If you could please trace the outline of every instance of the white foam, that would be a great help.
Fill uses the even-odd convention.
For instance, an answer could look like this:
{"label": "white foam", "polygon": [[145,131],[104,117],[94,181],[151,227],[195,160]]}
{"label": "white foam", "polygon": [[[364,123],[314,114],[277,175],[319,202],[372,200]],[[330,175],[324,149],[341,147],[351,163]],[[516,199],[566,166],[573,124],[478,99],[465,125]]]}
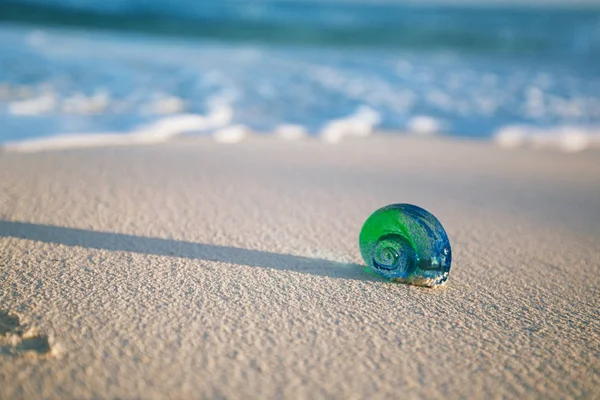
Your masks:
{"label": "white foam", "polygon": [[588,148],[595,147],[600,147],[600,127],[588,127],[565,125],[552,128],[539,128],[535,126],[523,125],[512,125],[500,128],[494,135],[494,139],[495,143],[504,148],[513,148],[528,145],[535,148],[552,148],[571,153],[582,151]]}
{"label": "white foam", "polygon": [[11,102],[8,106],[8,111],[10,114],[23,116],[40,115],[52,111],[55,107],[57,103],[57,99],[53,93],[46,93],[37,97],[24,100]]}
{"label": "white foam", "polygon": [[236,143],[241,141],[250,134],[250,129],[244,125],[237,124],[225,127],[213,132],[213,138],[216,142],[221,143],[229,143],[227,144]]}
{"label": "white foam", "polygon": [[[166,141],[175,136],[188,132],[212,131],[228,125],[233,117],[233,111],[230,105],[232,100],[232,93],[227,92],[218,94],[207,100],[208,110],[208,115],[179,113],[162,118],[149,124],[138,126],[130,132],[95,132],[72,134],[60,134],[52,136],[5,143],[2,147],[6,151],[27,152],[73,148],[159,143]],[[42,96],[22,101],[15,101],[9,104],[8,111],[15,115],[37,115],[59,108],[63,113],[82,114],[89,114],[104,111],[111,101],[108,92],[100,91],[90,97],[80,93],[72,96],[59,103],[51,88],[42,87]],[[150,112],[162,114],[176,112],[184,107],[183,101],[175,97],[162,97],[159,102],[151,104]],[[222,139],[232,141],[232,134],[229,134],[229,139]]]}
{"label": "white foam", "polygon": [[513,148],[521,146],[525,144],[528,131],[531,127],[519,125],[512,125],[510,126],[506,126],[501,128],[495,133],[494,138],[495,143],[504,148]]}
{"label": "white foam", "polygon": [[305,127],[301,125],[289,124],[284,124],[276,127],[274,131],[275,136],[281,139],[286,140],[299,140],[305,138],[308,134]]}
{"label": "white foam", "polygon": [[96,147],[103,146],[111,146],[132,144],[141,142],[142,137],[137,135],[112,132],[106,133],[80,134],[59,135],[48,137],[6,143],[1,147],[7,151],[26,153],[40,152],[41,151]]}
{"label": "white foam", "polygon": [[410,132],[419,135],[426,136],[430,136],[441,132],[443,128],[444,124],[441,120],[428,116],[422,115],[420,116],[416,116],[410,119],[407,124],[407,127]]}
{"label": "white foam", "polygon": [[151,124],[139,127],[138,127],[134,133],[138,133],[148,137],[161,138],[167,139],[174,136],[187,132],[201,131],[212,127],[210,120],[206,116],[191,114],[182,114],[163,118]]}
{"label": "white foam", "polygon": [[105,132],[97,133],[65,134],[5,143],[2,147],[5,151],[22,152],[36,152],[48,150],[54,150],[108,146],[116,146],[138,144],[154,144],[164,142],[182,133],[200,131],[217,128],[219,123],[224,120],[219,111],[214,114],[206,116],[191,114],[182,114],[163,118],[151,124],[140,126],[131,132]]}
{"label": "white foam", "polygon": [[340,141],[345,137],[351,136],[358,137],[364,137],[368,136],[373,132],[373,128],[381,121],[380,113],[373,109],[367,106],[360,106],[355,113],[345,118],[333,120],[325,125],[321,132],[321,136],[322,140],[328,143],[336,143]]}
{"label": "white foam", "polygon": [[231,106],[227,103],[221,104],[217,103],[212,105],[209,109],[210,111],[206,118],[207,125],[208,125],[207,129],[212,129],[225,126],[229,124],[233,117],[233,110]]}

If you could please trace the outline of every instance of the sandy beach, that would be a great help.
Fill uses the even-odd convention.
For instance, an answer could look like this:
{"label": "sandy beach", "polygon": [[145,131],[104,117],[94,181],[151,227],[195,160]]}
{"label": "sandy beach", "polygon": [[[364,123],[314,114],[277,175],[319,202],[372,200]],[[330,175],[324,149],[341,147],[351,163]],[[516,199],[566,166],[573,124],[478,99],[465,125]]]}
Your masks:
{"label": "sandy beach", "polygon": [[[575,154],[525,148],[505,151],[487,142],[381,136],[329,145],[316,140],[289,142],[267,138],[252,138],[233,145],[215,143],[209,138],[182,138],[159,145],[69,150],[26,154],[0,152],[0,399],[58,398],[289,399],[468,398],[596,398],[600,397],[600,153],[594,149]],[[453,262],[449,281],[443,288],[429,289],[386,282],[364,269],[357,243],[360,227],[373,210],[391,203],[414,203],[434,213],[444,225],[452,244]]]}

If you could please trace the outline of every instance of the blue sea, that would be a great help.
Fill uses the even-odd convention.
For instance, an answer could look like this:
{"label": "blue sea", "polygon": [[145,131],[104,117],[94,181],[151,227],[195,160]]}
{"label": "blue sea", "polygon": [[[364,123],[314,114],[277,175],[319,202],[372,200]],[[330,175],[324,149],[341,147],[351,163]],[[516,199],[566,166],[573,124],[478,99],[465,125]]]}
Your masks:
{"label": "blue sea", "polygon": [[151,0],[107,0],[100,2],[80,0],[22,0],[0,2],[0,143],[60,135],[126,134],[173,120],[188,134],[205,134],[232,127],[262,134],[284,130],[336,138],[336,132],[355,129],[360,136],[371,131],[446,135],[490,140],[502,132],[515,133],[514,127],[532,127],[538,136],[563,131],[594,134],[600,125],[600,8],[536,7],[420,5],[392,2],[312,0],[285,1]]}

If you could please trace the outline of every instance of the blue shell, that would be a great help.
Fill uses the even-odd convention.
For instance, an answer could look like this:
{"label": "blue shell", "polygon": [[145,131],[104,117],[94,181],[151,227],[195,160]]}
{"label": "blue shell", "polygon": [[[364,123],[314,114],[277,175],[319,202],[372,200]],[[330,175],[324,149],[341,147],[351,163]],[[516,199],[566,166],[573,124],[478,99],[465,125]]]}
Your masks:
{"label": "blue shell", "polygon": [[445,283],[448,278],[451,264],[451,249],[449,240],[445,231],[440,222],[429,212],[419,207],[408,204],[393,204],[382,208],[374,212],[367,220],[362,227],[359,239],[359,243],[362,256],[367,265],[380,275],[390,280],[422,286],[434,287]]}

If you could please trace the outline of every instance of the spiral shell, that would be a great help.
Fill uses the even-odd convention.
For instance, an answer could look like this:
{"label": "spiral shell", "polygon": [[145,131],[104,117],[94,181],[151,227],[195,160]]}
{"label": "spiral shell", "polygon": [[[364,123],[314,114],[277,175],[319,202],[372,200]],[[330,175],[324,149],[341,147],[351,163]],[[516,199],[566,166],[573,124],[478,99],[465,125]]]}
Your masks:
{"label": "spiral shell", "polygon": [[382,208],[374,212],[364,224],[360,232],[359,243],[362,256],[367,265],[383,277],[396,281],[421,286],[433,287],[444,284],[448,278],[451,264],[451,247],[446,233],[440,222],[429,212],[419,207],[408,204],[393,204]]}

